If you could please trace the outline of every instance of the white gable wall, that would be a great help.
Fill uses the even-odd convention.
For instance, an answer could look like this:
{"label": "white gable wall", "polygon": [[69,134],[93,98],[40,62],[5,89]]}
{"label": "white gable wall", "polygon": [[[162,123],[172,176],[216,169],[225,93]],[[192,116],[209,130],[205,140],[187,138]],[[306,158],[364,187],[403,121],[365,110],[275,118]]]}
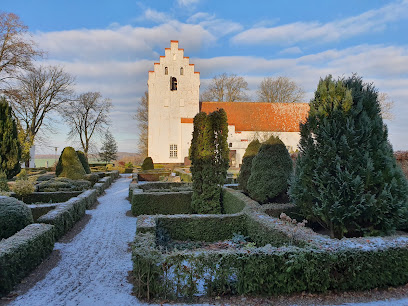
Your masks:
{"label": "white gable wall", "polygon": [[[181,118],[193,118],[199,111],[199,92],[200,80],[199,73],[195,73],[193,65],[189,63],[189,58],[184,57],[184,50],[178,48],[178,41],[171,41],[171,48],[165,48],[165,56],[160,57],[160,63],[155,63],[154,67],[154,71],[149,72],[148,86],[149,98],[148,156],[152,157],[154,163],[184,163],[184,157],[188,156],[188,151],[191,141],[193,129],[193,124],[181,123]],[[174,76],[177,80],[177,90],[170,90],[170,78]],[[170,157],[170,145],[177,145],[177,157]],[[184,68],[182,76],[180,68]],[[165,73],[167,67],[168,74]]]}

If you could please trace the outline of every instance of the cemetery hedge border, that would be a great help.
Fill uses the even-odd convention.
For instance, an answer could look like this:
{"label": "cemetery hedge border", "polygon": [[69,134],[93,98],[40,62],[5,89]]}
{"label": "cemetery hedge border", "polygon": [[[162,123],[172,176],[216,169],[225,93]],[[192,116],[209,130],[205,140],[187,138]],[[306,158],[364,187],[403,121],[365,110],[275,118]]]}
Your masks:
{"label": "cemetery hedge border", "polygon": [[98,196],[110,185],[115,178],[119,177],[119,171],[106,172],[105,177],[101,178],[93,189],[87,190],[63,203],[55,203],[51,205],[56,207],[38,218],[35,224],[30,224],[9,238],[0,241],[0,297],[5,295],[38,265],[52,252],[55,242],[71,229],[85,214],[85,210],[91,208],[96,201]]}
{"label": "cemetery hedge border", "polygon": [[[265,211],[272,212],[277,205],[276,211],[295,211],[291,205],[273,204],[262,206],[238,191],[226,189],[226,196],[230,197],[228,206],[232,209],[234,197],[237,207],[245,203],[245,207],[241,212],[229,215],[159,215],[139,216],[137,223],[137,231],[132,253],[134,281],[134,290],[137,297],[145,299],[157,298],[176,299],[181,297],[190,298],[198,294],[213,296],[229,294],[264,295],[288,294],[298,292],[325,292],[329,290],[361,290],[402,285],[408,283],[408,238],[401,236],[332,239],[315,233],[311,229],[293,225],[268,215]],[[175,239],[206,240],[211,241],[224,239],[232,233],[239,233],[250,236],[257,245],[249,249],[192,251],[162,251],[157,246],[157,231],[162,227]],[[197,285],[200,280],[204,282],[204,290]]]}

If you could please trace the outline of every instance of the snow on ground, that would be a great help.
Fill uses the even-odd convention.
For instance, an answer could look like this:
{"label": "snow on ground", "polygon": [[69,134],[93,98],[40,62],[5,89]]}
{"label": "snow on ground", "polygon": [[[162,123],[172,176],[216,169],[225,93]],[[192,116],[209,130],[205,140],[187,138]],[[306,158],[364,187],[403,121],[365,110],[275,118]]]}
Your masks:
{"label": "snow on ground", "polygon": [[[126,281],[128,271],[132,270],[132,263],[128,243],[134,239],[136,228],[136,218],[126,216],[126,212],[132,208],[127,198],[130,177],[122,176],[98,199],[100,203],[96,209],[86,211],[92,217],[82,231],[69,243],[56,243],[54,248],[60,250],[61,258],[57,266],[51,270],[43,280],[39,282],[25,294],[19,297],[9,305],[20,306],[67,305],[79,305],[83,306],[94,305],[143,305],[138,299],[131,295],[132,285]],[[340,304],[349,306],[356,305],[374,306],[397,305],[408,305],[408,298],[398,300],[388,300],[364,303],[350,303]]]}
{"label": "snow on ground", "polygon": [[140,305],[141,303],[131,294],[132,286],[127,280],[128,271],[132,270],[132,263],[128,243],[134,239],[136,228],[136,218],[126,216],[126,212],[131,209],[130,203],[126,198],[130,181],[129,176],[120,178],[98,199],[100,203],[96,209],[85,212],[93,217],[79,234],[70,243],[56,243],[55,248],[60,250],[61,258],[57,266],[51,270],[43,280],[39,282],[25,294],[17,298],[11,305],[31,306],[38,305]]}

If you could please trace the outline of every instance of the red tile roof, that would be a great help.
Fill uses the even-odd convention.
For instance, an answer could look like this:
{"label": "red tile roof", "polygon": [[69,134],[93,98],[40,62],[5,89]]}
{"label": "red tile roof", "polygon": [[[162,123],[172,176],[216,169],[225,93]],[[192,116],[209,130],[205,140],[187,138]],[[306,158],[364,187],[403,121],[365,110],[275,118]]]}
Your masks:
{"label": "red tile roof", "polygon": [[204,112],[209,113],[222,108],[226,111],[229,125],[235,125],[235,131],[263,131],[286,132],[299,132],[299,123],[304,122],[308,114],[309,108],[309,103],[276,103],[254,102],[200,102],[200,110]]}

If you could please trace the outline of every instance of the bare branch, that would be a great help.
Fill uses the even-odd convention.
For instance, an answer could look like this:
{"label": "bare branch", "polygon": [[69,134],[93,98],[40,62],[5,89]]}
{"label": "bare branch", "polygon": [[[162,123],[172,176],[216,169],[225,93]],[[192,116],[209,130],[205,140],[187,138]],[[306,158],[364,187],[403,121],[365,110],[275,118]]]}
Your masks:
{"label": "bare branch", "polygon": [[390,100],[390,99],[387,93],[379,93],[378,96],[378,101],[380,105],[381,111],[381,115],[383,119],[388,120],[393,120],[395,117],[393,113],[392,114],[392,109],[394,106],[394,101]]}
{"label": "bare branch", "polygon": [[36,48],[36,44],[29,38],[29,34],[27,31],[27,27],[23,24],[18,16],[12,13],[1,12],[0,15],[0,83],[4,83],[7,79],[15,77],[20,70],[30,70],[32,67],[32,60],[39,56],[42,56],[44,53]]}
{"label": "bare branch", "polygon": [[139,138],[138,143],[138,148],[139,154],[140,154],[145,157],[148,155],[148,93],[146,90],[144,94],[141,98],[140,104],[138,108],[137,109],[136,114],[132,117],[137,121],[138,127],[138,134]]}
{"label": "bare branch", "polygon": [[13,109],[14,114],[21,124],[26,133],[33,141],[39,133],[41,128],[44,133],[44,126],[48,131],[52,130],[49,114],[55,111],[60,110],[64,105],[70,101],[73,93],[72,86],[74,82],[74,78],[63,70],[63,68],[58,66],[41,66],[37,68],[33,68],[27,73],[18,75],[15,87],[4,90],[4,93],[7,97]]}
{"label": "bare branch", "polygon": [[248,84],[243,77],[238,76],[233,74],[229,75],[225,73],[214,77],[207,89],[204,92],[201,97],[202,101],[230,102],[240,101],[244,101],[248,99],[248,95],[244,91],[249,89]]}
{"label": "bare branch", "polygon": [[258,97],[258,102],[285,103],[290,103],[303,102],[304,97],[305,93],[303,89],[293,81],[286,77],[279,76],[278,78],[267,77],[262,81],[257,91]]}
{"label": "bare branch", "polygon": [[112,108],[112,103],[110,99],[103,99],[99,92],[88,92],[78,96],[75,100],[69,102],[61,113],[70,128],[69,134],[69,138],[74,139],[79,139],[79,140],[86,156],[92,146],[91,138],[96,134],[103,133],[106,127],[110,124],[109,117],[109,113]]}

